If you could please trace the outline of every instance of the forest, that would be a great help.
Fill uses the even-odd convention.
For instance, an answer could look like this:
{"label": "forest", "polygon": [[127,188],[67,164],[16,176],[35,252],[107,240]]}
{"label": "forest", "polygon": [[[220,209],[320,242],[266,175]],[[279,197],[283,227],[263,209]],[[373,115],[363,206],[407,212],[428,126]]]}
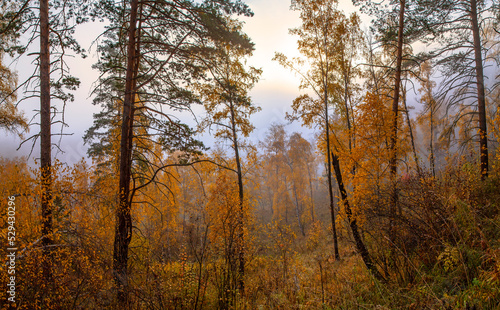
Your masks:
{"label": "forest", "polygon": [[[288,49],[276,50],[272,61],[300,79],[299,94],[289,105],[285,123],[271,123],[261,138],[252,138],[253,119],[268,108],[255,103],[251,94],[266,68],[250,66],[247,62],[258,47],[244,31],[244,19],[253,18],[252,1],[232,0],[0,0],[0,125],[2,134],[15,135],[31,152],[29,156],[7,156],[0,151],[1,309],[471,309],[500,309],[500,79],[500,3],[495,0],[353,0],[355,12],[343,11],[344,0],[287,0],[290,9],[300,16],[300,26],[289,28],[289,35],[297,41],[297,54]],[[91,69],[99,73],[88,100],[99,109],[82,138],[87,148],[87,156],[76,163],[61,162],[56,155],[68,135],[65,114],[84,76],[67,61],[89,56],[75,29],[95,23],[105,25],[96,39],[96,60]],[[30,56],[34,69],[25,80],[15,63]],[[288,129],[294,123],[314,133],[310,139],[301,131]],[[34,116],[27,112],[27,101],[36,103]],[[212,137],[215,143],[208,146],[205,136]],[[184,121],[195,116],[196,122]]]}

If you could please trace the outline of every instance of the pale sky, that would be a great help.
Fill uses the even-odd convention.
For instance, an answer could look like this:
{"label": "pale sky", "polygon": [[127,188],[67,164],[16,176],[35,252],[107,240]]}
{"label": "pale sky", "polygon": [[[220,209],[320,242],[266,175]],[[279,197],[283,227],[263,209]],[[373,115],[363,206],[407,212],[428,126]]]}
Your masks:
{"label": "pale sky", "polygon": [[[256,128],[250,139],[255,142],[263,139],[270,125],[274,122],[285,123],[285,112],[292,112],[290,107],[293,100],[300,93],[298,89],[299,79],[292,73],[272,60],[275,52],[281,52],[290,57],[299,56],[296,46],[296,38],[288,35],[288,29],[300,26],[299,12],[289,11],[290,0],[246,0],[255,14],[253,18],[241,18],[245,22],[244,30],[255,44],[255,50],[253,56],[249,59],[248,64],[263,69],[263,73],[260,80],[251,92],[254,103],[263,109],[251,119]],[[85,131],[93,124],[93,113],[98,112],[100,107],[91,105],[92,100],[89,96],[92,88],[92,84],[97,80],[98,72],[90,68],[95,61],[95,46],[90,50],[91,42],[102,30],[102,25],[96,24],[85,24],[78,29],[76,35],[82,47],[90,51],[87,59],[76,58],[69,60],[71,73],[79,78],[82,82],[78,90],[75,94],[75,101],[67,104],[65,120],[70,126],[64,129],[64,133],[72,133],[72,136],[64,136],[60,145],[64,153],[58,153],[55,148],[53,152],[60,161],[70,164],[75,162],[86,156],[87,146],[83,144],[82,137]],[[0,134],[1,156],[5,157],[24,156],[28,154],[31,148],[31,144],[25,144],[19,151],[15,151],[21,140],[11,134]],[[16,66],[20,82],[33,72],[29,65],[30,58],[23,58]],[[22,102],[20,108],[30,115],[39,105],[37,100]],[[313,132],[302,127],[297,123],[288,126],[289,131],[301,131],[306,139],[311,139]],[[350,0],[340,0],[339,8],[343,9],[346,14],[355,10]],[[203,136],[203,140],[208,146],[212,146],[214,141],[209,137]],[[36,147],[31,158],[37,158],[39,153]],[[202,108],[194,108],[196,114],[203,112]],[[36,131],[39,127],[33,126],[32,133]],[[53,141],[57,141],[58,137],[53,137]],[[59,131],[57,126],[52,131]]]}

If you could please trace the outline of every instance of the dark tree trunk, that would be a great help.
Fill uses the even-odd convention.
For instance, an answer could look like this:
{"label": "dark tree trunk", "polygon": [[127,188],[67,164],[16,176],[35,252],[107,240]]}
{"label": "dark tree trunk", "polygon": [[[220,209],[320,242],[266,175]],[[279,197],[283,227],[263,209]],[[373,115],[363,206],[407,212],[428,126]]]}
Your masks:
{"label": "dark tree trunk", "polygon": [[52,235],[53,231],[52,224],[52,182],[51,159],[51,122],[50,81],[50,62],[49,39],[49,7],[48,0],[41,0],[40,3],[40,148],[41,178],[41,203],[43,260],[42,264],[44,281],[47,285],[52,282],[50,246],[52,242]]}
{"label": "dark tree trunk", "polygon": [[[410,140],[413,154],[417,170],[418,175],[421,175],[421,170],[418,158],[414,141],[414,138],[413,131],[410,118],[406,100],[406,85],[403,91],[402,96],[404,108],[404,111],[406,115],[407,125],[409,130],[410,136]],[[431,128],[431,135],[432,133],[432,126]]]}
{"label": "dark tree trunk", "polygon": [[396,64],[395,79],[393,99],[392,110],[393,114],[393,118],[392,131],[390,143],[391,156],[390,163],[390,170],[392,175],[395,176],[397,172],[397,145],[398,123],[399,99],[401,79],[402,52],[403,48],[404,15],[405,7],[405,0],[400,0],[400,8],[399,25],[398,36],[397,55]]}
{"label": "dark tree trunk", "polygon": [[298,199],[296,187],[295,183],[294,181],[292,186],[293,190],[295,203],[295,208],[298,225],[302,235],[303,236],[305,237],[305,230],[304,226],[301,221],[300,212],[300,205]]}
{"label": "dark tree trunk", "polygon": [[480,32],[477,15],[477,0],[470,0],[471,7],[470,13],[472,28],[474,49],[475,59],[478,102],[479,125],[480,145],[480,163],[481,179],[483,180],[488,177],[488,157],[487,134],[486,106],[485,97],[484,82],[481,47]]}
{"label": "dark tree trunk", "polygon": [[327,173],[328,183],[330,208],[332,228],[333,237],[334,245],[334,251],[336,260],[339,260],[340,258],[338,247],[338,241],[335,221],[336,221],[333,191],[332,176],[331,167],[330,144],[330,133],[328,113],[328,103],[326,86],[325,84],[324,98],[325,120],[326,142],[327,167]]}
{"label": "dark tree trunk", "polygon": [[430,158],[429,158],[431,170],[433,177],[435,177],[435,166],[434,145],[434,112],[435,106],[434,102],[431,102],[430,113],[430,141],[429,145],[430,149]]}
{"label": "dark tree trunk", "polygon": [[400,8],[398,32],[397,55],[396,63],[395,80],[392,109],[393,115],[392,131],[390,141],[390,162],[389,162],[392,185],[393,186],[391,198],[390,215],[390,228],[389,226],[391,241],[395,235],[393,222],[398,208],[398,194],[396,178],[397,176],[397,150],[398,122],[399,100],[401,77],[401,70],[403,46],[404,24],[405,0],[400,0]]}
{"label": "dark tree trunk", "polygon": [[335,154],[331,153],[332,159],[332,163],[334,168],[337,181],[342,200],[343,202],[350,226],[356,245],[358,252],[361,256],[366,266],[377,280],[381,281],[385,281],[385,280],[377,269],[373,263],[370,255],[362,239],[358,228],[356,219],[352,215],[352,210],[351,210],[347,196],[347,193],[344,185],[340,167],[339,159]]}
{"label": "dark tree trunk", "polygon": [[131,0],[130,22],[128,31],[129,39],[127,49],[127,66],[125,86],[125,93],[123,106],[120,151],[119,180],[119,205],[116,211],[116,221],[114,247],[113,262],[113,267],[115,282],[118,290],[117,295],[118,306],[122,309],[128,307],[128,273],[127,269],[128,255],[128,248],[132,237],[131,206],[130,188],[132,156],[133,121],[135,94],[135,77],[137,73],[136,37],[137,26],[138,0]]}
{"label": "dark tree trunk", "polygon": [[309,163],[306,163],[307,170],[308,174],[309,188],[310,192],[311,204],[311,211],[310,209],[311,215],[311,223],[314,223],[315,221],[314,202],[313,190],[312,183],[311,174],[310,170]]}
{"label": "dark tree trunk", "polygon": [[236,165],[237,171],[238,183],[239,205],[238,230],[238,245],[239,275],[239,288],[243,293],[244,289],[245,257],[244,223],[245,221],[244,202],[244,196],[243,179],[242,172],[237,133],[236,128],[236,123],[233,104],[231,102],[230,106],[231,112],[231,127],[232,131]]}
{"label": "dark tree trunk", "polygon": [[350,115],[348,100],[348,73],[344,71],[344,103],[346,114],[346,118],[347,126],[349,133],[349,142],[348,140],[349,151],[352,152],[353,145],[352,144],[352,140],[353,134],[351,126]]}

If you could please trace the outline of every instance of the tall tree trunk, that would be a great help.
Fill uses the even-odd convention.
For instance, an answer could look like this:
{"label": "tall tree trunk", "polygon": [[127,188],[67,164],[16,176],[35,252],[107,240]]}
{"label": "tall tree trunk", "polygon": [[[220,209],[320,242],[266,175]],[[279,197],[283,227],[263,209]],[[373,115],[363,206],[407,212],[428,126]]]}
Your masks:
{"label": "tall tree trunk", "polygon": [[377,269],[373,263],[370,255],[362,239],[358,228],[356,219],[352,215],[352,211],[350,207],[340,168],[339,157],[332,153],[331,152],[332,159],[332,163],[334,168],[337,181],[342,200],[345,208],[346,213],[354,239],[355,239],[356,247],[363,260],[363,261],[374,277],[380,281],[385,281],[385,280]]}
{"label": "tall tree trunk", "polygon": [[482,58],[482,52],[480,36],[480,31],[478,21],[477,4],[477,0],[471,0],[470,3],[471,7],[470,14],[472,27],[475,58],[477,88],[478,104],[479,124],[480,146],[480,163],[481,179],[483,180],[488,177],[488,157],[487,134],[486,108],[483,71]]}
{"label": "tall tree trunk", "polygon": [[[347,129],[348,127],[349,135],[349,139],[348,144],[349,148],[349,152],[352,156],[352,150],[355,146],[355,133],[353,129],[354,125],[354,118],[352,124],[351,123],[351,116],[349,104],[349,94],[348,90],[349,80],[349,76],[347,70],[344,70],[343,74],[344,76],[344,103],[346,111]],[[356,173],[356,163],[354,162],[352,166],[352,170],[353,177]]]}
{"label": "tall tree trunk", "polygon": [[[406,98],[406,82],[405,85],[405,89],[403,89],[402,95],[404,110],[406,115],[407,125],[409,130],[410,136],[410,140],[412,148],[414,159],[416,166],[418,175],[421,175],[421,170],[416,150],[411,122],[407,105]],[[432,129],[431,127],[431,131],[432,133]]]}
{"label": "tall tree trunk", "polygon": [[[348,100],[348,76],[347,72],[344,72],[344,103],[346,114],[347,127],[349,132],[349,138],[348,145],[350,154],[351,153],[353,148],[352,141],[353,134],[351,126],[350,115]],[[354,171],[354,166],[353,169]]]}
{"label": "tall tree trunk", "polygon": [[285,217],[285,224],[288,225],[288,203],[287,203],[289,198],[288,187],[287,178],[285,174],[284,181],[284,191],[283,195],[286,195],[287,200],[286,198],[285,200],[283,196],[283,199],[286,201],[284,205]]}
{"label": "tall tree trunk", "polygon": [[396,181],[397,173],[397,147],[398,125],[399,97],[400,92],[401,76],[402,55],[403,47],[404,16],[405,8],[405,0],[400,0],[400,8],[398,32],[397,57],[396,62],[395,81],[392,106],[393,118],[392,131],[390,141],[390,164],[389,162],[392,185],[393,186],[391,198],[390,215],[390,235],[393,239],[395,235],[393,222],[398,206],[398,193]]}
{"label": "tall tree trunk", "polygon": [[430,158],[429,158],[432,176],[435,177],[435,166],[434,145],[434,115],[435,103],[431,101],[430,110],[430,140],[429,144],[430,150]]}
{"label": "tall tree trunk", "polygon": [[238,227],[238,243],[239,277],[239,289],[243,292],[245,287],[244,282],[245,265],[244,222],[245,213],[244,210],[244,196],[243,179],[242,172],[237,133],[236,128],[236,123],[233,104],[230,102],[231,116],[231,123],[235,156],[236,166],[238,181],[239,206]]}
{"label": "tall tree trunk", "polygon": [[314,223],[315,221],[314,202],[313,189],[312,184],[311,173],[310,168],[308,163],[306,163],[307,170],[308,174],[310,195],[311,205],[311,223]]}
{"label": "tall tree trunk", "polygon": [[50,74],[49,25],[49,7],[48,0],[41,0],[40,3],[40,151],[41,173],[41,203],[43,260],[42,265],[44,282],[48,285],[52,284],[51,259],[50,246],[52,242],[52,235],[53,231],[52,224],[52,178],[51,155],[51,125]]}
{"label": "tall tree trunk", "polygon": [[136,74],[136,38],[137,24],[138,0],[131,0],[131,7],[128,34],[129,35],[127,49],[127,66],[125,86],[125,93],[123,107],[120,149],[119,184],[119,205],[116,211],[116,221],[114,247],[113,262],[113,267],[115,282],[117,286],[117,299],[119,308],[123,309],[128,307],[128,272],[127,268],[128,258],[128,248],[132,237],[131,206],[130,187],[132,156],[133,120],[135,95],[134,82]]}
{"label": "tall tree trunk", "polygon": [[399,99],[401,79],[402,54],[403,46],[404,17],[405,5],[405,0],[400,0],[400,6],[399,25],[398,36],[397,55],[396,64],[395,79],[393,99],[392,110],[393,114],[393,118],[392,131],[390,143],[391,156],[390,163],[390,170],[392,175],[395,176],[397,172],[397,145],[398,123]]}
{"label": "tall tree trunk", "polygon": [[299,203],[297,194],[296,187],[295,183],[293,183],[293,188],[295,204],[296,214],[297,220],[301,233],[305,238],[305,230],[303,225],[301,221],[300,214]]}
{"label": "tall tree trunk", "polygon": [[330,139],[328,109],[327,88],[325,84],[324,97],[325,120],[326,142],[327,168],[327,172],[328,184],[330,208],[332,228],[333,237],[334,245],[334,251],[336,260],[339,260],[340,258],[338,247],[338,241],[336,227],[336,218],[335,214],[333,190],[331,166],[330,145]]}

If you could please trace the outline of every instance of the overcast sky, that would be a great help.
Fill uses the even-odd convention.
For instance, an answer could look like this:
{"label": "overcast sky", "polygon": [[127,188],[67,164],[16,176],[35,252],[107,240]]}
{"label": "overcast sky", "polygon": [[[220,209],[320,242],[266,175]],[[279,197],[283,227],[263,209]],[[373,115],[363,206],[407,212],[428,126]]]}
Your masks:
{"label": "overcast sky", "polygon": [[[271,123],[285,123],[285,112],[291,112],[290,106],[293,100],[299,93],[298,89],[299,79],[286,69],[281,67],[278,63],[271,61],[275,52],[281,52],[290,57],[299,56],[296,46],[296,38],[288,35],[288,29],[300,26],[299,12],[290,11],[290,0],[246,0],[255,14],[253,18],[242,18],[245,23],[244,30],[255,44],[255,50],[253,56],[249,59],[248,64],[263,69],[263,73],[260,80],[251,93],[254,103],[263,109],[251,119],[256,128],[250,139],[255,142],[262,139],[265,135]],[[87,59],[76,58],[69,60],[71,73],[79,78],[82,83],[75,95],[75,101],[68,104],[66,108],[66,121],[70,127],[64,129],[65,133],[72,133],[72,136],[64,136],[60,145],[63,153],[54,151],[58,160],[71,164],[86,156],[87,147],[83,144],[82,135],[92,125],[93,113],[99,112],[99,107],[91,104],[92,98],[89,97],[92,85],[97,80],[97,71],[90,69],[95,60],[95,47],[90,48],[92,41],[102,30],[102,24],[84,24],[77,31],[76,36],[82,46],[90,51]],[[1,153],[2,157],[26,156],[31,149],[31,144],[27,144],[17,151],[21,139],[3,132],[0,136]],[[30,58],[24,58],[15,65],[20,81],[24,80],[32,71],[29,66]],[[38,107],[39,101],[32,100],[21,103],[20,108],[29,115]],[[306,139],[312,139],[312,131],[301,128],[299,124],[292,124],[287,127],[291,131],[301,131]],[[340,0],[339,7],[347,13],[351,12],[355,9],[350,1]],[[201,137],[209,147],[215,142],[209,136]],[[38,157],[39,151],[35,148],[31,159]],[[195,113],[201,113],[202,109],[196,108]],[[33,126],[32,133],[39,129]],[[59,137],[54,137],[54,142]]]}

